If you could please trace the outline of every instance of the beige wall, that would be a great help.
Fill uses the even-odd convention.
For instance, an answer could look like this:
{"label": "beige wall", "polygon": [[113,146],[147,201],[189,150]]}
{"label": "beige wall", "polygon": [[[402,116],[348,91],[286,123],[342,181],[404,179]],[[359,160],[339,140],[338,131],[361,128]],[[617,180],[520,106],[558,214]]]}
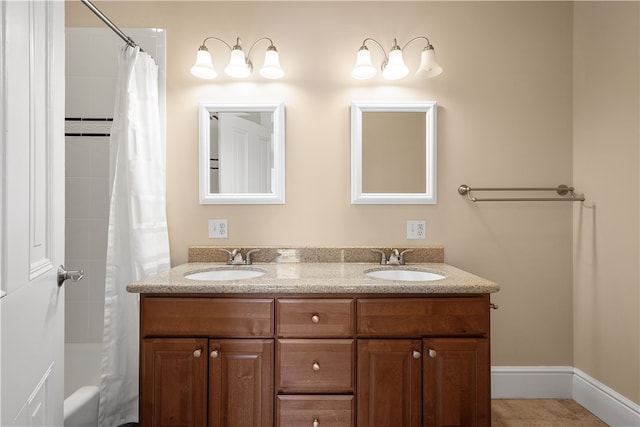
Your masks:
{"label": "beige wall", "polygon": [[[420,243],[445,245],[447,262],[500,283],[502,291],[491,298],[501,306],[492,316],[492,364],[497,365],[573,365],[572,208],[570,203],[535,203],[473,204],[457,194],[457,186],[552,186],[572,182],[572,80],[572,4],[557,2],[201,2],[97,2],[98,6],[121,27],[161,27],[167,29],[167,58],[168,212],[173,264],[186,262],[188,245],[212,244],[239,247],[266,245],[318,246],[357,245],[408,247],[417,243],[406,239],[406,219],[426,219],[427,239]],[[278,206],[199,206],[197,192],[197,105],[200,100],[219,101],[283,100],[286,104],[287,204]],[[438,104],[438,204],[433,206],[375,206],[350,204],[350,141],[349,106],[352,100],[383,101],[437,100]],[[230,41],[240,35],[246,44],[265,34],[275,40],[287,76],[279,82],[266,82],[255,76],[242,82],[222,78],[211,83],[198,80],[188,73],[202,39],[212,34]],[[401,43],[417,35],[429,36],[446,71],[435,79],[423,81],[409,78],[398,83],[353,81],[349,76],[357,50],[365,36],[375,37],[389,47],[396,36]],[[101,26],[80,2],[67,3],[67,26]],[[207,239],[207,219],[228,218],[230,233],[228,241]],[[221,45],[210,44],[216,66],[221,70],[227,58]],[[415,69],[421,47],[412,45],[406,50],[407,64]],[[380,61],[381,54],[372,47],[372,56]],[[638,397],[621,386],[632,399]]]}
{"label": "beige wall", "polygon": [[640,402],[640,279],[638,268],[640,258],[639,243],[639,192],[634,186],[639,182],[640,100],[640,28],[640,10],[638,2],[611,4],[580,2],[574,5],[574,100],[574,184],[586,192],[589,202],[574,208],[574,356],[575,366],[636,402]]}

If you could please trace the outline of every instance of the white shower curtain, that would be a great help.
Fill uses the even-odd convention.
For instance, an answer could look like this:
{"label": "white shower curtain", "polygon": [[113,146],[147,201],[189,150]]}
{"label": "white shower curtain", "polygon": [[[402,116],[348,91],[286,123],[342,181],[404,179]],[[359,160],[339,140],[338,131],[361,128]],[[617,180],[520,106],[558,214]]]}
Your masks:
{"label": "white shower curtain", "polygon": [[100,385],[99,426],[110,427],[138,421],[139,305],[137,294],[126,293],[126,285],[150,275],[168,270],[170,265],[165,196],[165,148],[160,127],[158,96],[158,69],[153,59],[145,52],[126,46],[119,54],[119,77],[116,95],[114,118],[110,141],[110,157],[112,185],[108,232],[102,367]]}

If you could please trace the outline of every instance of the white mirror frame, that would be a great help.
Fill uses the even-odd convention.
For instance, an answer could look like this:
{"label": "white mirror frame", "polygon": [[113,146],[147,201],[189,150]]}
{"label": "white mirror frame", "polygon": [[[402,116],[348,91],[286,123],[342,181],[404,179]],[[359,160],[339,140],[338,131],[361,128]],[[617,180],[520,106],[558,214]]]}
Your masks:
{"label": "white mirror frame", "polygon": [[[351,105],[351,204],[436,204],[436,182],[437,172],[436,149],[436,117],[437,103],[433,101],[409,102],[367,102],[353,101]],[[425,160],[426,168],[426,184],[424,193],[362,193],[362,116],[363,112],[424,112],[426,116],[426,156]]]}
{"label": "white mirror frame", "polygon": [[[201,102],[199,106],[199,190],[200,204],[285,204],[285,114],[283,102],[265,103],[233,103]],[[273,112],[273,148],[274,159],[273,193],[211,193],[209,188],[210,176],[210,112]]]}

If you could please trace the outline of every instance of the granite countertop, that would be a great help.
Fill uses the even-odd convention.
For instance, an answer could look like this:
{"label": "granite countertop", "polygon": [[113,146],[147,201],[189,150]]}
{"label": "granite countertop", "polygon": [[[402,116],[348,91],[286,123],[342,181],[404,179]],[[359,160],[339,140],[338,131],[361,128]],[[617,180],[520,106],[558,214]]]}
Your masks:
{"label": "granite countertop", "polygon": [[[351,293],[390,294],[436,294],[493,293],[499,291],[499,285],[470,273],[444,263],[411,263],[404,266],[382,266],[376,263],[340,262],[329,262],[255,263],[249,266],[239,265],[231,266],[218,262],[191,262],[174,267],[167,272],[151,276],[127,286],[127,291],[134,293],[152,293],[195,294],[199,293],[220,294],[343,294]],[[266,272],[263,276],[251,279],[218,281],[203,281],[187,279],[185,275],[195,272],[222,268],[260,269]],[[440,274],[446,278],[433,281],[394,281],[368,277],[364,272],[373,269],[395,269],[393,268],[414,269]]]}

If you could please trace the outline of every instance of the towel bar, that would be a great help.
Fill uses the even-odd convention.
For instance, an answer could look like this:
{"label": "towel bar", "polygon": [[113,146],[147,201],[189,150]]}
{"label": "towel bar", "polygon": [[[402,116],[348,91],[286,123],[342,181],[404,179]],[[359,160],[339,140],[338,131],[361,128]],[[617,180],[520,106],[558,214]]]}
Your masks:
{"label": "towel bar", "polygon": [[[515,188],[511,187],[483,188],[472,188],[467,185],[460,185],[458,188],[458,194],[465,196],[472,202],[489,201],[584,201],[585,199],[584,195],[576,195],[574,191],[574,187],[564,185],[560,185],[556,187],[533,187]],[[483,198],[478,198],[470,196],[472,191],[499,191],[503,192],[516,191],[520,192],[529,191],[535,191],[539,192],[548,191],[554,191],[560,196],[570,196],[568,197],[556,197],[552,198],[542,197],[521,197]]]}

